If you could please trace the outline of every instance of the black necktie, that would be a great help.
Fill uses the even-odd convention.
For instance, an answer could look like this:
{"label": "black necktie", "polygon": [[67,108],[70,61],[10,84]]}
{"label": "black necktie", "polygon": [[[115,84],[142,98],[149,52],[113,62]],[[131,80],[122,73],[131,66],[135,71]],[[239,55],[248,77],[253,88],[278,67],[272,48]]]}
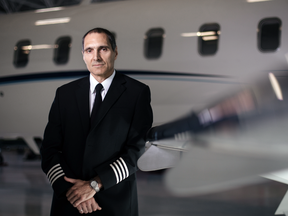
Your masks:
{"label": "black necktie", "polygon": [[97,84],[95,88],[96,94],[96,96],[94,102],[90,119],[91,128],[92,128],[94,123],[95,123],[95,119],[96,113],[99,109],[101,105],[102,101],[101,91],[103,87],[101,83],[100,83],[98,84]]}

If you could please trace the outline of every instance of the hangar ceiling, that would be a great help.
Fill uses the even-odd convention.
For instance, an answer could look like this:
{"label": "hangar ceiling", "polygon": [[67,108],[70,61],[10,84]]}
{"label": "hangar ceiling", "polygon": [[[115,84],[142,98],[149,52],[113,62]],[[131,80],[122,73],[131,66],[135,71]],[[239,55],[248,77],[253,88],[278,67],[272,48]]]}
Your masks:
{"label": "hangar ceiling", "polygon": [[33,10],[45,8],[75,5],[79,4],[83,1],[98,2],[117,1],[118,0],[0,0],[0,12],[1,14],[5,14],[19,12]]}

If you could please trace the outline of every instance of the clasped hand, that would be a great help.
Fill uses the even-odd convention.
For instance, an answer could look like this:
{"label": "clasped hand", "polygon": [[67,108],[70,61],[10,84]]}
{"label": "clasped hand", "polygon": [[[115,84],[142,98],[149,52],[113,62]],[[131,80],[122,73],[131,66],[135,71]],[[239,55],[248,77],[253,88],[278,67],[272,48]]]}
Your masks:
{"label": "clasped hand", "polygon": [[95,200],[93,196],[96,194],[96,191],[91,188],[89,184],[89,181],[85,181],[78,179],[74,179],[66,177],[63,178],[67,181],[73,184],[74,184],[68,191],[66,194],[67,199],[72,205],[78,209],[80,213],[91,213],[94,211],[101,210],[101,208]]}

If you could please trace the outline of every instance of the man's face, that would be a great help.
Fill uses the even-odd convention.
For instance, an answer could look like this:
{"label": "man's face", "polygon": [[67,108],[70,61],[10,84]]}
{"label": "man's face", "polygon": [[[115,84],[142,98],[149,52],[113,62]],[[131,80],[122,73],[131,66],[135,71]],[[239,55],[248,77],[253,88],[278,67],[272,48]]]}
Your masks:
{"label": "man's face", "polygon": [[113,51],[110,43],[109,42],[107,35],[104,33],[90,33],[85,37],[84,42],[84,51],[82,52],[83,56],[83,59],[88,69],[92,75],[98,82],[102,82],[112,74],[114,70],[114,62],[116,59],[118,54],[116,46],[115,51]]}

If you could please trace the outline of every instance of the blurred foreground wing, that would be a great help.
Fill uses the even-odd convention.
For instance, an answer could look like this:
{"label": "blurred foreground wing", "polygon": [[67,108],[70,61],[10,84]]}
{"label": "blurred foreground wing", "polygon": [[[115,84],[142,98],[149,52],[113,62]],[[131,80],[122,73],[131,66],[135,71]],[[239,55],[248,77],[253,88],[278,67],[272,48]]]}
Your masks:
{"label": "blurred foreground wing", "polygon": [[288,190],[285,195],[280,204],[275,213],[275,215],[288,215]]}
{"label": "blurred foreground wing", "polygon": [[176,167],[168,171],[165,177],[165,182],[168,188],[174,193],[178,195],[196,195],[220,191],[247,184],[261,181],[261,177],[256,176],[265,173],[270,172],[274,170],[286,168],[288,160],[283,158],[264,157],[246,154],[241,155],[237,153],[217,151],[216,149],[206,149],[195,146],[190,149],[190,151],[185,154],[180,162],[176,166]]}
{"label": "blurred foreground wing", "polygon": [[140,170],[145,171],[152,171],[170,168],[174,167],[180,160],[182,155],[182,153],[187,151],[186,147],[187,141],[176,141],[173,139],[161,140],[150,143],[150,142],[146,143],[146,148],[147,148],[145,152],[139,159],[137,163],[138,166]]}
{"label": "blurred foreground wing", "polygon": [[[183,157],[178,162],[175,160],[165,167],[170,167],[173,163],[177,166],[167,172],[166,181],[167,186],[175,193],[184,195],[205,193],[222,190],[241,185],[261,180],[259,175],[287,168],[288,160],[288,78],[287,74],[277,75],[270,73],[265,79],[238,92],[229,97],[222,99],[197,113],[192,113],[172,122],[152,128],[149,132],[147,136],[148,141],[154,143],[164,139],[176,137],[180,134],[189,131],[191,135],[189,152],[183,153]],[[163,151],[158,151],[158,154],[153,155],[160,158]],[[152,153],[150,158],[147,157],[146,163],[152,162]]]}
{"label": "blurred foreground wing", "polygon": [[[282,170],[275,172],[269,173],[262,175],[262,177],[276,181],[281,182],[285,184],[288,184],[288,169],[284,169],[286,170]],[[288,215],[288,190],[285,195],[275,213],[275,215]]]}

